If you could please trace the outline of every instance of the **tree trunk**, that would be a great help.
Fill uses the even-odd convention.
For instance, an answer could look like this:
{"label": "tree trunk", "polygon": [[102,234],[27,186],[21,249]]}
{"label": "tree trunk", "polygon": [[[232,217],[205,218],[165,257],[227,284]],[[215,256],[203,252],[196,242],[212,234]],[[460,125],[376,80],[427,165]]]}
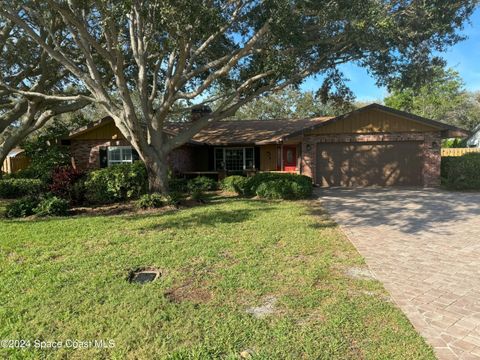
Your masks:
{"label": "tree trunk", "polygon": [[166,154],[158,153],[151,149],[149,150],[140,155],[144,161],[147,171],[148,178],[149,192],[152,193],[156,192],[165,194],[168,193],[168,162]]}

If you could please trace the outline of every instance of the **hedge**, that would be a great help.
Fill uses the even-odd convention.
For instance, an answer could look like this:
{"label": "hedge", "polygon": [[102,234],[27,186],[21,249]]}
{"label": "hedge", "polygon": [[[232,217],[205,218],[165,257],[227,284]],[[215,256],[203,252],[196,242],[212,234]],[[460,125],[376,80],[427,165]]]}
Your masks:
{"label": "hedge", "polygon": [[222,182],[222,187],[224,190],[233,191],[240,195],[251,196],[258,196],[262,198],[273,199],[300,199],[307,198],[311,195],[313,187],[311,178],[303,175],[276,173],[259,173],[251,177],[232,176],[225,178]]}
{"label": "hedge", "polygon": [[221,181],[220,186],[222,190],[230,192],[234,192],[238,194],[243,194],[247,180],[248,179],[244,176],[238,175],[233,175],[227,177]]}
{"label": "hedge", "polygon": [[459,157],[446,157],[442,158],[442,163],[441,167],[442,175],[442,181],[449,189],[462,190],[480,190],[480,153],[468,153]]}
{"label": "hedge", "polygon": [[192,193],[196,191],[208,191],[217,190],[218,186],[216,181],[210,178],[203,176],[199,176],[187,181],[187,188],[190,193]]}
{"label": "hedge", "polygon": [[20,178],[18,179],[14,178],[9,179],[0,180],[0,198],[19,198],[25,196],[31,195],[35,195],[45,190],[45,185],[41,180],[37,179],[26,179]]}

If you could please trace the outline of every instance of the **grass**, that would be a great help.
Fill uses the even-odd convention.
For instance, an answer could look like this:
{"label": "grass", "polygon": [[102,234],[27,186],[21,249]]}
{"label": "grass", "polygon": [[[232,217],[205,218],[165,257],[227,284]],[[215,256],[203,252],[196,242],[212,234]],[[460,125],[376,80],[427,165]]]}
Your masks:
{"label": "grass", "polygon": [[[345,275],[345,269],[364,266],[363,260],[333,223],[306,202],[271,202],[220,198],[205,206],[159,214],[144,214],[116,216],[85,216],[39,220],[0,220],[0,339],[24,339],[32,341],[28,349],[0,349],[0,357],[13,359],[64,358],[146,359],[151,358],[182,359],[238,358],[240,352],[250,348],[256,359],[362,359],[434,359],[433,353],[404,316],[389,300],[381,284],[375,281],[354,279]],[[32,347],[34,339],[62,341],[69,339],[114,341],[114,347],[77,349],[67,348],[39,350]],[[142,266],[154,266],[162,270],[162,278],[144,286],[126,282],[129,271]],[[269,296],[278,298],[274,312],[260,320],[245,310],[263,304]]]}

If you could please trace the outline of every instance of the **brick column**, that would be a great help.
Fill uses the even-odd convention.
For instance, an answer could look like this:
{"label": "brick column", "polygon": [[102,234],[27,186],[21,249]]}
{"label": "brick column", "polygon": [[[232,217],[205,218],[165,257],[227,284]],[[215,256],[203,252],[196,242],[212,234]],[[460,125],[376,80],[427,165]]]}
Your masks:
{"label": "brick column", "polygon": [[441,145],[441,135],[438,131],[434,133],[425,133],[424,144],[423,142],[422,149],[424,162],[422,171],[424,186],[427,187],[436,187],[440,186],[441,151],[440,153]]}
{"label": "brick column", "polygon": [[312,178],[313,183],[315,183],[316,163],[316,143],[307,139],[302,142],[302,149],[301,174],[308,176]]}

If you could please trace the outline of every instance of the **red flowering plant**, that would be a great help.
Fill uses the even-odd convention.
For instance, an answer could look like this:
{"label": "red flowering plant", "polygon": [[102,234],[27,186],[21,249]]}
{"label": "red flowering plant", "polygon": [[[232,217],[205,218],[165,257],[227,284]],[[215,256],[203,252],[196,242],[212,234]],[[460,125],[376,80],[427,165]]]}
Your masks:
{"label": "red flowering plant", "polygon": [[70,201],[71,202],[79,202],[77,198],[77,193],[76,189],[81,180],[85,173],[79,171],[71,166],[61,166],[54,169],[52,173],[52,181],[50,187],[50,191],[55,195],[61,197]]}

